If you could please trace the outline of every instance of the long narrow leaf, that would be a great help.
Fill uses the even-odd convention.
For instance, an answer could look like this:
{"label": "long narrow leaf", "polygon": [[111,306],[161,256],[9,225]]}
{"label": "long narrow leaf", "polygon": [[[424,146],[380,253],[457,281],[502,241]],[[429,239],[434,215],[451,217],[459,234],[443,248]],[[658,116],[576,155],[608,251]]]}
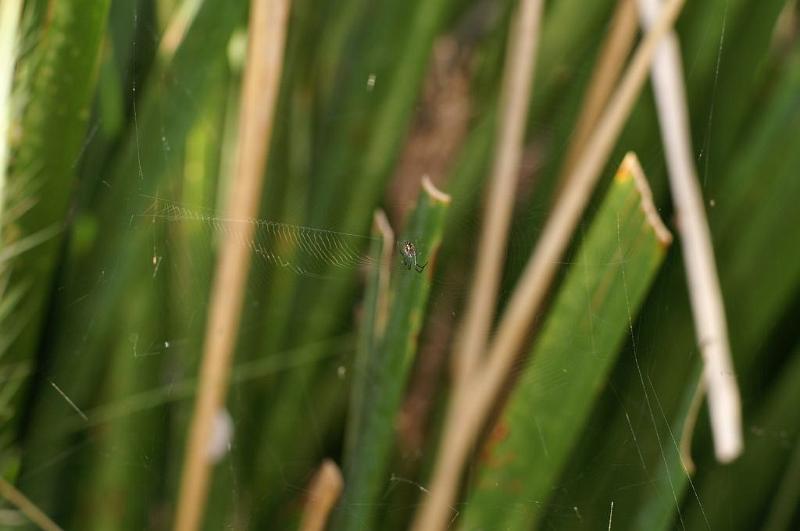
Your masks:
{"label": "long narrow leaf", "polygon": [[556,298],[550,314],[531,353],[531,360],[521,375],[483,451],[475,490],[469,498],[464,519],[464,529],[492,529],[527,530],[536,522],[557,478],[618,355],[622,342],[631,332],[632,320],[662,261],[671,238],[655,212],[645,180],[634,156],[630,154],[622,164],[596,215]]}
{"label": "long narrow leaf", "polygon": [[[13,321],[24,319],[21,332],[8,347],[15,361],[29,361],[40,342],[40,334],[63,234],[59,229],[65,225],[68,205],[75,182],[77,161],[87,122],[89,107],[95,87],[99,54],[109,6],[109,0],[75,0],[52,3],[46,26],[37,37],[44,43],[32,56],[27,58],[26,75],[20,75],[21,86],[14,90],[25,97],[27,102],[21,125],[22,133],[18,143],[12,147],[14,160],[9,172],[9,184],[1,211],[6,212],[27,201],[33,206],[8,226],[3,222],[2,248],[9,251],[14,243],[33,242],[38,243],[13,259],[9,288],[24,284],[28,287],[26,295],[19,303],[19,308],[0,323],[0,334],[4,335],[19,324]],[[15,423],[3,423],[0,433],[7,428],[13,427]],[[0,349],[0,360],[7,352]]]}
{"label": "long narrow leaf", "polygon": [[351,462],[355,460],[354,452],[359,434],[363,427],[364,412],[369,406],[366,394],[369,383],[370,356],[376,349],[382,335],[385,318],[384,308],[387,301],[388,274],[391,270],[388,264],[383,264],[381,259],[388,253],[390,259],[393,243],[393,234],[385,232],[389,224],[381,210],[376,213],[373,228],[374,239],[371,245],[370,253],[376,264],[369,270],[361,328],[359,334],[359,342],[354,361],[345,444],[345,460]]}
{"label": "long narrow leaf", "polygon": [[[59,294],[62,305],[54,312],[59,325],[49,338],[52,361],[45,375],[60,384],[74,402],[84,408],[90,406],[109,361],[105,347],[115,331],[114,325],[122,321],[119,312],[131,284],[141,272],[142,258],[153,252],[153,231],[131,229],[131,215],[145,212],[143,194],[152,194],[167,175],[173,162],[163,155],[163,142],[182,143],[197,117],[189,101],[200,101],[219,78],[225,55],[225,43],[244,10],[243,2],[208,1],[203,3],[191,27],[171,61],[146,89],[127,138],[106,180],[110,184],[98,194],[99,204],[97,221],[107,233],[119,236],[94,240],[87,254],[64,264],[68,288]],[[70,460],[54,459],[74,444],[68,428],[73,418],[65,415],[63,399],[51,391],[39,393],[33,403],[20,482],[26,493],[48,513],[53,514],[55,507],[64,505],[64,482],[80,479],[62,476]],[[192,87],[191,100],[187,100],[186,86]],[[41,462],[52,464],[41,470]],[[151,296],[160,297],[158,291],[152,291]]]}
{"label": "long narrow leaf", "polygon": [[[422,190],[404,240],[398,243],[399,248],[411,241],[416,248],[416,261],[396,275],[391,291],[391,303],[385,332],[378,345],[373,350],[367,363],[367,380],[362,401],[364,405],[360,420],[360,431],[356,434],[350,461],[345,464],[345,491],[338,514],[336,529],[346,531],[373,528],[381,490],[387,486],[386,470],[394,443],[394,424],[417,347],[417,339],[423,323],[430,287],[430,280],[435,256],[441,241],[445,214],[450,198],[433,189],[427,181]],[[419,273],[415,268],[426,263],[428,268]]]}

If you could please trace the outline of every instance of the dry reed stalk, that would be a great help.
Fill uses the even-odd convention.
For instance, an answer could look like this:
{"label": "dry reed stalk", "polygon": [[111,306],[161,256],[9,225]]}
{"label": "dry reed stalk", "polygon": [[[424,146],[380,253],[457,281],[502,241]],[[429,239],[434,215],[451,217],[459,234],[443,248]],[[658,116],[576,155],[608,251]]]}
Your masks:
{"label": "dry reed stalk", "polygon": [[594,67],[587,92],[584,97],[580,113],[573,132],[558,182],[561,187],[571,173],[611,95],[634,42],[638,28],[637,11],[633,0],[619,0],[597,61]]}
{"label": "dry reed stalk", "polygon": [[477,365],[485,348],[494,313],[498,289],[506,252],[506,246],[513,208],[517,177],[522,156],[525,128],[529,105],[543,0],[523,0],[518,8],[509,37],[509,55],[505,66],[500,105],[501,110],[489,191],[484,213],[485,217],[476,259],[477,263],[465,317],[457,339],[455,353],[453,359],[457,384],[466,382]]}
{"label": "dry reed stalk", "polygon": [[[175,526],[178,531],[192,531],[199,528],[207,494],[212,462],[209,447],[215,416],[223,405],[227,391],[233,352],[241,315],[243,295],[250,264],[250,249],[247,242],[252,240],[253,224],[243,224],[241,237],[223,239],[211,294],[208,321],[198,390],[185,455]],[[276,102],[279,91],[289,6],[289,0],[253,0],[250,14],[248,59],[244,75],[235,179],[225,215],[231,219],[251,219],[257,216],[271,135]]]}
{"label": "dry reed stalk", "polygon": [[41,529],[45,531],[62,531],[62,528],[56,524],[42,511],[21,492],[0,476],[0,497],[5,498],[8,502],[14,506],[32,522]]}
{"label": "dry reed stalk", "polygon": [[171,15],[159,44],[157,54],[162,62],[166,64],[171,58],[183,40],[202,3],[200,0],[183,0]]}
{"label": "dry reed stalk", "polygon": [[344,484],[340,468],[332,461],[326,458],[312,479],[301,522],[299,527],[300,531],[324,531],[331,511],[341,494]]}
{"label": "dry reed stalk", "polygon": [[[689,295],[698,343],[704,362],[703,377],[705,381],[716,457],[720,462],[727,463],[739,456],[743,449],[740,397],[731,355],[723,300],[718,278],[709,226],[706,218],[702,195],[693,159],[689,127],[689,119],[678,39],[672,30],[658,47],[652,68],[652,79],[668,171],[670,186],[686,272]],[[662,3],[658,0],[638,0],[643,26],[650,27]]]}

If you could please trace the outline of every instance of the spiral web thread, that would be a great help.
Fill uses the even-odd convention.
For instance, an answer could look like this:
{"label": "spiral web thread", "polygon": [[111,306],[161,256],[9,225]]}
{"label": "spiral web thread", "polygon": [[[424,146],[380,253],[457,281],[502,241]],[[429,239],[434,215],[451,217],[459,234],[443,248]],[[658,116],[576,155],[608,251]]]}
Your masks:
{"label": "spiral web thread", "polygon": [[210,229],[219,238],[242,238],[242,231],[238,228],[250,223],[256,226],[254,239],[246,243],[255,255],[268,264],[289,270],[302,276],[321,277],[362,267],[368,267],[376,264],[376,260],[361,251],[373,237],[260,219],[226,219],[170,202],[158,199],[142,217],[171,222],[197,222]]}

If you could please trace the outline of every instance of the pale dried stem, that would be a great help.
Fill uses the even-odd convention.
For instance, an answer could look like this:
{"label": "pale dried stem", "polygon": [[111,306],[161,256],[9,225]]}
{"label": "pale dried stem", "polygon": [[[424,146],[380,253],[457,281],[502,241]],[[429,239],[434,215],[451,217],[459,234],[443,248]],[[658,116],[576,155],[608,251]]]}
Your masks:
{"label": "pale dried stem", "polygon": [[324,531],[331,511],[341,494],[344,484],[340,469],[333,461],[326,459],[322,464],[312,480],[305,506],[301,523],[299,527],[300,531]]}
{"label": "pale dried stem", "polygon": [[500,105],[501,111],[489,190],[484,212],[485,217],[477,253],[477,262],[465,317],[456,344],[453,360],[458,383],[466,382],[484,352],[495,309],[497,293],[503,266],[517,180],[522,153],[526,121],[528,112],[542,7],[542,0],[525,0],[520,3],[509,35],[508,56],[504,70]]}
{"label": "pale dried stem", "polygon": [[171,16],[164,32],[158,48],[158,55],[162,62],[167,63],[171,58],[183,40],[190,25],[202,4],[202,0],[183,0]]}
{"label": "pale dried stem", "polygon": [[[670,32],[658,48],[652,67],[652,77],[671,190],[686,272],[690,300],[698,343],[704,362],[704,372],[716,458],[721,462],[729,462],[739,456],[743,448],[740,397],[731,356],[723,300],[718,278],[711,238],[692,154],[688,114],[678,39],[674,32]],[[660,0],[638,0],[644,26],[651,25],[660,7]]]}
{"label": "pale dried stem", "polygon": [[28,498],[11,484],[0,476],[0,497],[5,498],[8,502],[14,506],[32,522],[41,529],[45,531],[60,531],[63,529],[56,524]]}
{"label": "pale dried stem", "polygon": [[583,152],[590,135],[610,97],[632,47],[636,36],[638,27],[637,12],[634,0],[619,0],[597,61],[594,68],[570,142],[558,182],[562,187],[573,170],[579,156]]}
{"label": "pale dried stem", "polygon": [[[185,455],[175,526],[178,531],[193,531],[199,527],[207,495],[212,463],[209,448],[215,414],[222,407],[226,397],[233,351],[241,315],[243,295],[250,264],[250,249],[247,243],[252,240],[254,224],[244,223],[240,237],[223,239],[210,299],[208,322],[198,389]],[[231,219],[251,219],[257,216],[277,97],[279,90],[289,5],[288,0],[253,0],[250,14],[248,59],[244,75],[235,178],[225,214]]]}
{"label": "pale dried stem", "polygon": [[430,492],[416,518],[413,530],[418,531],[439,531],[445,527],[449,511],[456,494],[465,460],[503,384],[529,330],[531,322],[540,308],[566,248],[605,163],[646,79],[657,44],[673,24],[685,0],[669,0],[656,23],[639,46],[609,104],[558,200],[533,255],[529,261],[513,294],[490,347],[487,361],[473,371],[469,381],[457,387],[448,412],[438,458],[429,488]]}

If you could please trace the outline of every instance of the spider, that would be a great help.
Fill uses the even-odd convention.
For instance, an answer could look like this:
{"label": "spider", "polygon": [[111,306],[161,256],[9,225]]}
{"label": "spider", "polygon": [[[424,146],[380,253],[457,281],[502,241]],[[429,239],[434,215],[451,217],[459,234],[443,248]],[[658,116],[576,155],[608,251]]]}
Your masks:
{"label": "spider", "polygon": [[427,263],[420,265],[417,262],[417,249],[415,245],[412,241],[402,241],[400,244],[400,250],[403,266],[410,270],[413,266],[416,271],[420,273],[426,268]]}

